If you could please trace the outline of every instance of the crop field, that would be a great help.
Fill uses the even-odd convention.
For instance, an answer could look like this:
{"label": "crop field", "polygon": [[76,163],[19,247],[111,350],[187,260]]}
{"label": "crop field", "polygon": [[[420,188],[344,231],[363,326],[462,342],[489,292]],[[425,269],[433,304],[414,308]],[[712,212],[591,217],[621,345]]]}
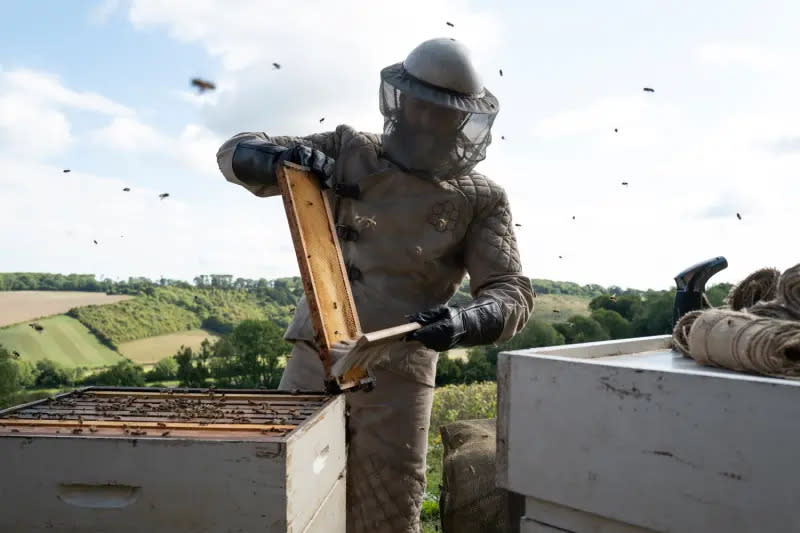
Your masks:
{"label": "crop field", "polygon": [[64,313],[72,308],[91,304],[100,305],[112,303],[131,298],[127,295],[108,295],[104,293],[72,291],[0,291],[0,327],[58,314]]}
{"label": "crop field", "polygon": [[18,351],[21,359],[33,362],[47,358],[68,368],[83,367],[92,368],[113,365],[121,360],[121,355],[104,345],[84,326],[77,320],[63,314],[36,321],[44,328],[40,333],[26,323],[14,325],[0,329],[0,343],[10,351]]}
{"label": "crop field", "polygon": [[166,357],[174,355],[182,345],[190,347],[194,350],[199,349],[203,340],[207,338],[213,343],[218,337],[213,334],[201,329],[195,329],[140,339],[120,344],[119,349],[120,353],[138,364],[145,365],[150,365]]}

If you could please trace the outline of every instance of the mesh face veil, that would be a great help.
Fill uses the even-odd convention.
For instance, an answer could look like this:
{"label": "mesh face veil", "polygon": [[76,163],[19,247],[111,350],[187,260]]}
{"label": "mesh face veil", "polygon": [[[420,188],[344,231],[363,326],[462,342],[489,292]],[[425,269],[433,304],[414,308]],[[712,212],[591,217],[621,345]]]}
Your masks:
{"label": "mesh face veil", "polygon": [[[449,38],[423,42],[405,61],[385,68],[381,72],[380,109],[384,119],[383,151],[385,157],[410,173],[433,180],[443,180],[468,174],[486,155],[486,150],[491,142],[491,127],[499,109],[497,99],[479,83],[462,47],[453,45]],[[413,75],[406,66],[422,73],[435,72],[437,85]],[[472,88],[475,92],[467,93],[451,89],[447,85],[457,87],[462,90]]]}

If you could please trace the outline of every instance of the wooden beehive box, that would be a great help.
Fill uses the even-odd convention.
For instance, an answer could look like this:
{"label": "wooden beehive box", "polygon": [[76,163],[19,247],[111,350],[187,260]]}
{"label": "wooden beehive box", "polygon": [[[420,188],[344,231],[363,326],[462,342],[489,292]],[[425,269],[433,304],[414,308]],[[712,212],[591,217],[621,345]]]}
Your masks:
{"label": "wooden beehive box", "polygon": [[0,531],[127,532],[289,532],[293,533],[344,532],[345,466],[346,462],[344,397],[318,394],[298,394],[253,390],[161,389],[92,387],[0,411]]}
{"label": "wooden beehive box", "polygon": [[715,532],[800,532],[800,478],[795,467],[800,446],[800,382],[752,375],[700,366],[669,348],[670,335],[506,352],[498,357],[498,485],[527,497],[521,532]]}

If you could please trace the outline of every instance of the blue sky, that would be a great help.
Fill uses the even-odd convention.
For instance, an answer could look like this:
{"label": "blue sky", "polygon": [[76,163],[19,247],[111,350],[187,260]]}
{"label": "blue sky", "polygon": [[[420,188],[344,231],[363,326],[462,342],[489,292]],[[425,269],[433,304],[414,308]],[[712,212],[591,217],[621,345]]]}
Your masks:
{"label": "blue sky", "polygon": [[[800,107],[796,98],[800,41],[796,29],[800,6],[796,2],[690,1],[537,2],[464,0],[387,2],[314,0],[274,4],[261,1],[142,0],[51,2],[3,2],[0,18],[0,271],[91,272],[117,278],[138,275],[191,279],[197,273],[228,273],[250,277],[296,275],[297,271],[280,199],[260,199],[223,180],[213,159],[220,142],[239,131],[258,130],[276,134],[307,134],[345,123],[373,132],[382,126],[377,104],[378,69],[401,59],[421,40],[447,34],[467,43],[487,85],[501,100],[494,142],[479,169],[508,189],[526,274],[535,277],[666,289],[680,269],[707,257],[726,255],[731,265],[713,281],[735,281],[762,265],[788,269],[800,256],[785,244],[798,226]],[[215,80],[218,90],[200,96],[188,86],[193,75]]]}

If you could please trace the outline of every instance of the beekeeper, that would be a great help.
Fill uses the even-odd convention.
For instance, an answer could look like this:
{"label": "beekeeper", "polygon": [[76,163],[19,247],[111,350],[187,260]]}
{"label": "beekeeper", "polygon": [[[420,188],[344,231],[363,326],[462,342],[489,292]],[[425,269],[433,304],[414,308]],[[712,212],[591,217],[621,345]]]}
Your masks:
{"label": "beekeeper", "polygon": [[[334,131],[302,137],[271,136],[258,132],[237,134],[222,145],[216,157],[224,178],[261,197],[280,195],[275,171],[284,160],[310,167],[328,192],[362,330],[373,331],[416,320],[425,326],[387,348],[385,360],[372,370],[378,386],[371,392],[349,393],[347,505],[347,532],[417,532],[425,483],[427,440],[438,352],[458,346],[482,345],[507,341],[525,325],[534,305],[530,280],[523,276],[507,197],[502,187],[472,169],[484,158],[491,139],[491,127],[499,109],[497,98],[483,85],[463,44],[447,37],[420,43],[405,60],[382,69],[379,98],[384,122],[383,134],[364,133],[342,124]],[[304,296],[284,337],[295,344],[279,388],[322,390],[324,377]],[[447,305],[467,273],[473,302],[464,306]]]}

